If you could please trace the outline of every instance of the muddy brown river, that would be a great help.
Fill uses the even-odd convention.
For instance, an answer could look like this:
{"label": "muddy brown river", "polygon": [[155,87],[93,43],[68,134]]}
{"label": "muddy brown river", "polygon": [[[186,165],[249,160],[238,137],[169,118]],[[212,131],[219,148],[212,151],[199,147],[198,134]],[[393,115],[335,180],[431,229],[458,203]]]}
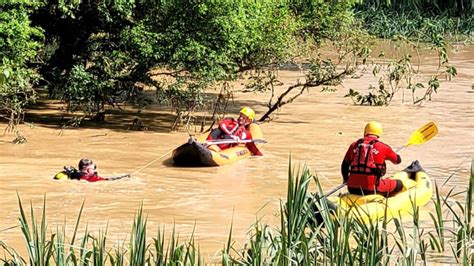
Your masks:
{"label": "muddy brown river", "polygon": [[[81,203],[85,201],[80,232],[87,226],[94,235],[108,226],[109,248],[129,239],[134,215],[141,204],[148,218],[148,237],[155,237],[157,229],[164,227],[168,236],[174,225],[182,240],[186,239],[195,228],[195,235],[202,251],[211,257],[224,246],[232,223],[237,248],[244,243],[246,233],[257,219],[277,225],[280,200],[286,197],[288,165],[290,153],[294,167],[306,165],[320,178],[323,189],[327,191],[341,183],[339,171],[340,163],[349,144],[362,135],[364,124],[370,120],[379,120],[384,126],[383,141],[397,148],[404,144],[415,130],[430,121],[437,122],[439,134],[425,145],[407,147],[401,153],[403,162],[399,165],[388,165],[389,174],[400,170],[417,158],[430,175],[440,184],[458,168],[451,180],[441,190],[445,195],[453,186],[457,192],[467,188],[471,160],[474,154],[474,46],[460,47],[451,54],[451,63],[458,69],[458,76],[450,82],[442,81],[442,86],[431,102],[426,102],[420,107],[411,105],[408,92],[405,104],[397,97],[389,107],[356,107],[349,98],[343,98],[349,88],[367,88],[368,82],[376,84],[369,74],[360,79],[348,80],[334,92],[320,92],[319,88],[308,92],[291,104],[283,107],[273,121],[261,125],[267,143],[263,148],[264,157],[247,159],[230,165],[210,168],[177,168],[169,163],[170,151],[188,139],[187,132],[168,132],[170,114],[158,108],[146,111],[147,119],[143,119],[149,127],[148,131],[127,130],[133,117],[104,124],[103,128],[85,127],[61,131],[57,124],[45,122],[43,118],[61,116],[55,104],[45,110],[31,110],[31,123],[20,127],[28,142],[22,145],[11,145],[12,135],[0,136],[0,239],[21,250],[25,244],[18,223],[19,212],[17,194],[28,209],[31,201],[39,217],[44,196],[47,201],[48,228],[52,231],[66,223],[67,233],[72,231]],[[52,176],[66,165],[76,166],[81,157],[92,158],[98,166],[99,174],[105,176],[133,173],[132,179],[92,183],[72,181],[53,181]],[[265,112],[269,94],[236,93],[235,102],[230,111],[236,113],[241,105],[248,105],[255,109],[258,117]],[[280,71],[279,78],[287,85],[293,84],[303,74],[298,71]],[[426,74],[437,67],[437,58],[428,53],[423,59],[422,71]],[[424,209],[429,212],[434,205],[430,203]]]}

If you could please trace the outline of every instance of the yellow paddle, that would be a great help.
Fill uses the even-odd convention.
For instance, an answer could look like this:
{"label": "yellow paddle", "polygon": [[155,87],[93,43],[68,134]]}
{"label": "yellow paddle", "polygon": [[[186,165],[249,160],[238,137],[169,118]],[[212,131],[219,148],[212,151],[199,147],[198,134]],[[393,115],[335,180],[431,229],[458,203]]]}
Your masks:
{"label": "yellow paddle", "polygon": [[[423,144],[430,140],[438,133],[438,129],[435,123],[434,122],[430,122],[420,128],[412,134],[409,140],[401,147],[396,151],[397,153],[406,147],[413,145],[418,145]],[[345,181],[344,183],[335,188],[326,194],[325,197],[329,196],[339,190],[346,185]]]}
{"label": "yellow paddle", "polygon": [[430,122],[420,128],[412,134],[409,140],[401,147],[396,151],[397,153],[403,149],[404,148],[413,145],[418,145],[423,144],[430,140],[438,133],[438,129],[435,123],[434,122]]}

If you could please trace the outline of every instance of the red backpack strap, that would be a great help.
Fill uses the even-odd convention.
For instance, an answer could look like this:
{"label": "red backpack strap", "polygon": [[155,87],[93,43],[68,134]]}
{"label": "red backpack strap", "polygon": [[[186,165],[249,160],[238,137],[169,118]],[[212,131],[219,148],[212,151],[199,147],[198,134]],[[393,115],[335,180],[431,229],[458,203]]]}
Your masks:
{"label": "red backpack strap", "polygon": [[[374,159],[373,160],[374,167],[371,167],[370,169],[373,175],[377,176],[376,185],[378,185],[379,180],[383,175],[383,171],[381,168],[381,166],[376,163]],[[369,148],[366,159],[366,165],[368,164],[369,156],[372,156],[373,159],[373,154],[370,154],[372,151],[375,145],[378,141],[377,139],[373,139],[375,140],[371,140],[368,144],[369,144]]]}
{"label": "red backpack strap", "polygon": [[[372,149],[377,140],[372,140],[367,143],[366,144],[364,139],[359,139],[356,143],[355,154],[350,166],[351,166],[350,172],[354,173],[367,174],[373,174],[378,175],[374,172],[378,172],[376,168],[375,161],[371,163],[368,161],[372,158],[373,159]],[[361,149],[366,149],[364,155]],[[362,158],[363,155],[366,158]],[[361,146],[364,145],[364,147]],[[374,164],[373,165],[368,164]]]}

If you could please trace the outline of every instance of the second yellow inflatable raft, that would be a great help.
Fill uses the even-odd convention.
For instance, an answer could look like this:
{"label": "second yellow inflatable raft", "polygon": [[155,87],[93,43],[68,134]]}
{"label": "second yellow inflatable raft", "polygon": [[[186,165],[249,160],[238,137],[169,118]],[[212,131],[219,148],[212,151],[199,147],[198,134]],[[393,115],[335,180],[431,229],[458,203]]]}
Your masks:
{"label": "second yellow inflatable raft", "polygon": [[[251,153],[243,143],[227,149],[219,151],[209,150],[206,142],[207,134],[203,134],[194,139],[195,138],[190,138],[187,143],[181,145],[173,151],[172,158],[175,164],[181,166],[217,166],[231,163],[250,157]],[[260,128],[257,124],[252,124],[248,127],[253,139],[262,139],[263,134]],[[258,148],[261,145],[257,144]]]}

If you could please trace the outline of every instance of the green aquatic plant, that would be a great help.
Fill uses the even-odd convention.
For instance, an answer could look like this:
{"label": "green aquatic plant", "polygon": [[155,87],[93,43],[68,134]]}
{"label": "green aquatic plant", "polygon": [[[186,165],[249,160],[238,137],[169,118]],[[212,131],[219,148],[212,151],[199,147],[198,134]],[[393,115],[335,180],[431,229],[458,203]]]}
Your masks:
{"label": "green aquatic plant", "polygon": [[[450,210],[454,217],[453,224],[453,232],[455,236],[455,241],[453,246],[451,247],[453,254],[457,260],[458,263],[462,263],[463,265],[467,265],[474,262],[474,256],[473,252],[474,244],[474,225],[472,225],[472,219],[473,215],[472,208],[474,188],[474,159],[471,162],[471,168],[468,189],[467,187],[466,194],[466,199],[464,205],[457,201],[456,200],[455,204],[461,212],[458,212],[452,207],[448,205],[449,210]],[[460,215],[456,214],[459,213]]]}
{"label": "green aquatic plant", "polygon": [[0,242],[0,246],[4,251],[7,254],[12,258],[8,258],[0,259],[0,263],[1,262],[6,265],[26,265],[26,262],[17,251],[13,248],[7,245],[5,242],[1,241]]}
{"label": "green aquatic plant", "polygon": [[[418,59],[415,65],[412,54],[405,54],[398,58],[374,61],[367,66],[372,70],[372,75],[379,80],[377,86],[369,84],[368,92],[365,93],[355,89],[350,88],[348,92],[344,97],[349,97],[356,105],[387,106],[391,104],[394,96],[401,93],[401,102],[405,103],[405,91],[411,92],[411,102],[415,105],[419,105],[426,101],[431,101],[433,93],[437,93],[441,86],[440,79],[444,78],[449,81],[457,75],[457,68],[449,63],[448,52],[448,43],[441,35],[433,33],[430,37],[430,42],[426,44],[418,44],[402,36],[399,37],[397,41],[406,44],[414,49]],[[426,75],[429,79],[425,82],[419,80],[421,61],[419,57],[419,50],[428,48],[437,51],[438,59],[438,69],[433,73]],[[385,54],[381,52],[378,58],[384,58]]]}
{"label": "green aquatic plant", "polygon": [[113,251],[109,252],[108,253],[108,258],[109,260],[111,265],[116,266],[121,266],[126,265],[126,249],[124,245],[123,244],[119,244]]}
{"label": "green aquatic plant", "polygon": [[129,250],[130,255],[129,260],[132,265],[145,265],[147,247],[146,242],[146,230],[147,218],[143,216],[143,205],[141,205],[135,217],[134,222],[132,228],[132,232],[130,242],[130,246]]}
{"label": "green aquatic plant", "polygon": [[107,232],[107,228],[104,232],[100,230],[99,229],[98,237],[92,236],[89,237],[92,239],[92,264],[95,265],[99,266],[106,265],[107,261],[107,250],[106,246]]}
{"label": "green aquatic plant", "polygon": [[[445,221],[443,215],[443,209],[444,200],[440,194],[439,187],[435,181],[435,197],[433,200],[436,216],[431,213],[429,214],[433,222],[436,233],[436,237],[433,233],[429,232],[430,239],[430,243],[432,248],[439,252],[444,252],[445,249],[446,237]],[[453,191],[451,190],[448,194],[449,194]]]}
{"label": "green aquatic plant", "polygon": [[44,266],[49,265],[52,255],[53,247],[52,242],[54,239],[54,234],[49,240],[47,234],[46,211],[46,198],[44,196],[42,213],[40,225],[35,217],[32,204],[31,203],[30,212],[31,223],[29,223],[26,215],[23,208],[19,195],[17,195],[19,205],[20,213],[20,219],[19,217],[22,233],[27,245],[27,250],[29,257],[29,264],[32,265]]}
{"label": "green aquatic plant", "polygon": [[[78,216],[77,216],[73,234],[69,243],[66,242],[66,228],[64,225],[61,230],[57,226],[56,232],[56,236],[53,243],[54,248],[53,249],[53,255],[55,264],[59,266],[63,265],[67,265],[70,263],[77,261],[76,253],[74,248],[75,244],[76,237],[84,206],[84,201],[83,201],[80,208]],[[81,246],[81,250],[82,248],[85,246]]]}
{"label": "green aquatic plant", "polygon": [[422,41],[428,41],[430,31],[444,36],[456,42],[468,42],[472,41],[472,35],[474,27],[474,16],[454,17],[446,13],[438,14],[434,14],[414,9],[391,10],[384,7],[373,7],[364,8],[359,6],[356,10],[355,17],[363,22],[369,33],[381,38],[387,39],[396,38],[396,36],[404,36],[413,40]]}

